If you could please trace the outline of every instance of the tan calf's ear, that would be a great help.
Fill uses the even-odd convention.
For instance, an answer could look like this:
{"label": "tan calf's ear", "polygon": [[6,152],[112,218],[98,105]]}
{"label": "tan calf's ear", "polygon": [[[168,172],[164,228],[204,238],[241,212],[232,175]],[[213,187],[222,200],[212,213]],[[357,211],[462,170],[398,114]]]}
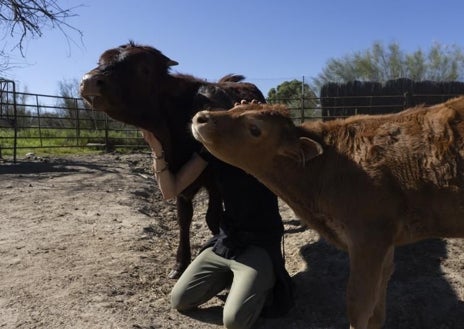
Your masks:
{"label": "tan calf's ear", "polygon": [[277,153],[280,155],[291,158],[303,166],[309,161],[323,153],[323,149],[321,145],[315,141],[309,138],[305,137],[301,137],[292,143],[289,143],[279,149]]}
{"label": "tan calf's ear", "polygon": [[323,153],[323,149],[321,145],[315,141],[309,138],[305,137],[300,137],[299,139],[301,151],[301,161],[303,165],[308,161],[322,154]]}

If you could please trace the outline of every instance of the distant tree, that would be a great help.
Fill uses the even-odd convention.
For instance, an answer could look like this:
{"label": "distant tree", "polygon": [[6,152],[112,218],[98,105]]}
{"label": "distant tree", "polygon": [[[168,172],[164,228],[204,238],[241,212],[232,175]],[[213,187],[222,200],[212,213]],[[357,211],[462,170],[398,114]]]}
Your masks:
{"label": "distant tree", "polygon": [[60,98],[57,105],[59,109],[59,115],[64,118],[68,118],[68,126],[76,127],[78,123],[81,128],[96,128],[97,122],[95,114],[84,110],[84,103],[80,97],[78,89],[79,87],[79,83],[77,79],[73,79],[69,80],[63,80],[58,83],[59,89],[59,94]]}
{"label": "distant tree", "polygon": [[22,127],[26,126],[28,120],[28,116],[24,104],[26,104],[27,95],[24,93],[14,93],[9,81],[0,81],[0,119],[13,120],[16,118],[16,122],[18,127]]}
{"label": "distant tree", "polygon": [[272,103],[282,103],[287,105],[291,109],[299,109],[304,111],[304,115],[305,117],[317,115],[318,101],[316,95],[308,84],[295,79],[290,81],[286,81],[282,83],[275,88],[271,88],[268,93],[267,102]]}
{"label": "distant tree", "polygon": [[73,78],[75,79],[65,79],[61,81],[58,82],[59,95],[62,97],[71,98],[80,98],[79,89],[79,83],[78,79]]}
{"label": "distant tree", "polygon": [[391,43],[385,47],[382,43],[376,42],[371,48],[363,51],[359,51],[341,58],[334,58],[329,60],[323,70],[313,81],[314,85],[318,89],[324,84],[328,82],[337,82],[342,83],[355,80],[384,82],[388,80],[400,78],[407,78],[418,81],[424,80],[445,81],[452,81],[464,79],[464,53],[458,45],[444,46],[439,43],[435,43],[427,52],[419,49],[411,53],[404,52],[397,43]]}
{"label": "distant tree", "polygon": [[[59,5],[57,0],[0,0],[0,29],[5,34],[0,38],[4,43],[0,53],[0,74],[10,67],[10,51],[14,49],[19,49],[20,54],[24,57],[24,42],[29,38],[33,38],[42,37],[45,28],[55,28],[61,31],[69,44],[72,40],[68,33],[72,31],[78,33],[79,37],[82,37],[82,32],[74,27],[67,23],[67,19],[76,16],[73,12],[76,7],[68,8],[64,8]],[[14,44],[10,49],[6,50],[10,38],[14,40]]]}
{"label": "distant tree", "polygon": [[[98,112],[86,107],[86,105],[80,97],[79,90],[79,81],[75,78],[70,80],[63,80],[58,83],[60,100],[57,105],[61,117],[69,119],[68,122],[68,126],[76,127],[77,123],[81,129],[105,129],[107,119],[108,119],[106,114],[102,112]],[[110,122],[111,128],[116,129],[126,127],[123,123],[112,120]]]}
{"label": "distant tree", "polygon": [[297,103],[301,106],[301,100],[303,96],[306,105],[310,106],[312,104],[310,99],[316,97],[314,93],[308,84],[295,79],[290,81],[285,81],[279,85],[275,88],[271,88],[268,93],[267,101],[271,103],[277,103],[275,102],[284,103],[290,105]]}

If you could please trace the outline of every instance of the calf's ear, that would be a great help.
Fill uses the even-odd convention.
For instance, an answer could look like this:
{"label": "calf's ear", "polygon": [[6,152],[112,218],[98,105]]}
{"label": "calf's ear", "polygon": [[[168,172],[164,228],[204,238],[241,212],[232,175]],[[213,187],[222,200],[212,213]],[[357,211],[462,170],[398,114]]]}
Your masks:
{"label": "calf's ear", "polygon": [[308,161],[322,154],[323,153],[323,149],[321,145],[317,142],[309,138],[305,137],[301,137],[300,136],[299,141],[301,152],[301,161],[303,165]]}
{"label": "calf's ear", "polygon": [[323,153],[323,149],[321,145],[315,141],[309,138],[305,137],[300,137],[297,141],[287,145],[279,149],[278,153],[283,156],[289,157],[303,166],[309,161]]}
{"label": "calf's ear", "polygon": [[166,62],[166,66],[168,67],[173,66],[175,66],[179,64],[177,61],[173,60],[168,57],[164,55],[162,55],[164,58]]}

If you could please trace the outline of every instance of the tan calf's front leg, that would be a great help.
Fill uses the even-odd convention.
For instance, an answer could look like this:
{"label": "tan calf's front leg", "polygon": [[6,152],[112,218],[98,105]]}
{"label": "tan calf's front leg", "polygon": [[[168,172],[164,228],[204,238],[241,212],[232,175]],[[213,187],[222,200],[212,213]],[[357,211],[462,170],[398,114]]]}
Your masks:
{"label": "tan calf's front leg", "polygon": [[386,255],[384,261],[381,280],[379,288],[379,294],[377,302],[372,316],[369,320],[368,325],[368,329],[381,329],[385,323],[386,315],[386,304],[387,288],[390,278],[393,273],[394,269],[394,246],[391,246]]}
{"label": "tan calf's front leg", "polygon": [[373,236],[368,237],[370,238],[356,239],[349,248],[350,264],[350,272],[347,290],[347,310],[350,323],[350,329],[372,329],[368,326],[370,318],[373,317],[371,324],[377,326],[382,324],[378,323],[384,317],[385,311],[380,309],[385,306],[385,292],[381,290],[387,285],[383,282],[384,264],[388,263],[387,258],[391,257],[391,245]]}

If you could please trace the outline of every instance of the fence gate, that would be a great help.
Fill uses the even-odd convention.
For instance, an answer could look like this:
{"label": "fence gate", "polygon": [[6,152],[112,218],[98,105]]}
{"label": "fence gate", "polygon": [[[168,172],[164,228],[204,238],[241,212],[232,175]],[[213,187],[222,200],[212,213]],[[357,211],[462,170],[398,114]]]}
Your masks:
{"label": "fence gate", "polygon": [[[0,79],[0,128],[9,129],[14,129],[13,152],[14,161],[16,164],[17,140],[17,116],[16,99],[16,95],[15,82],[10,80]],[[1,159],[2,144],[0,138],[0,157]]]}

